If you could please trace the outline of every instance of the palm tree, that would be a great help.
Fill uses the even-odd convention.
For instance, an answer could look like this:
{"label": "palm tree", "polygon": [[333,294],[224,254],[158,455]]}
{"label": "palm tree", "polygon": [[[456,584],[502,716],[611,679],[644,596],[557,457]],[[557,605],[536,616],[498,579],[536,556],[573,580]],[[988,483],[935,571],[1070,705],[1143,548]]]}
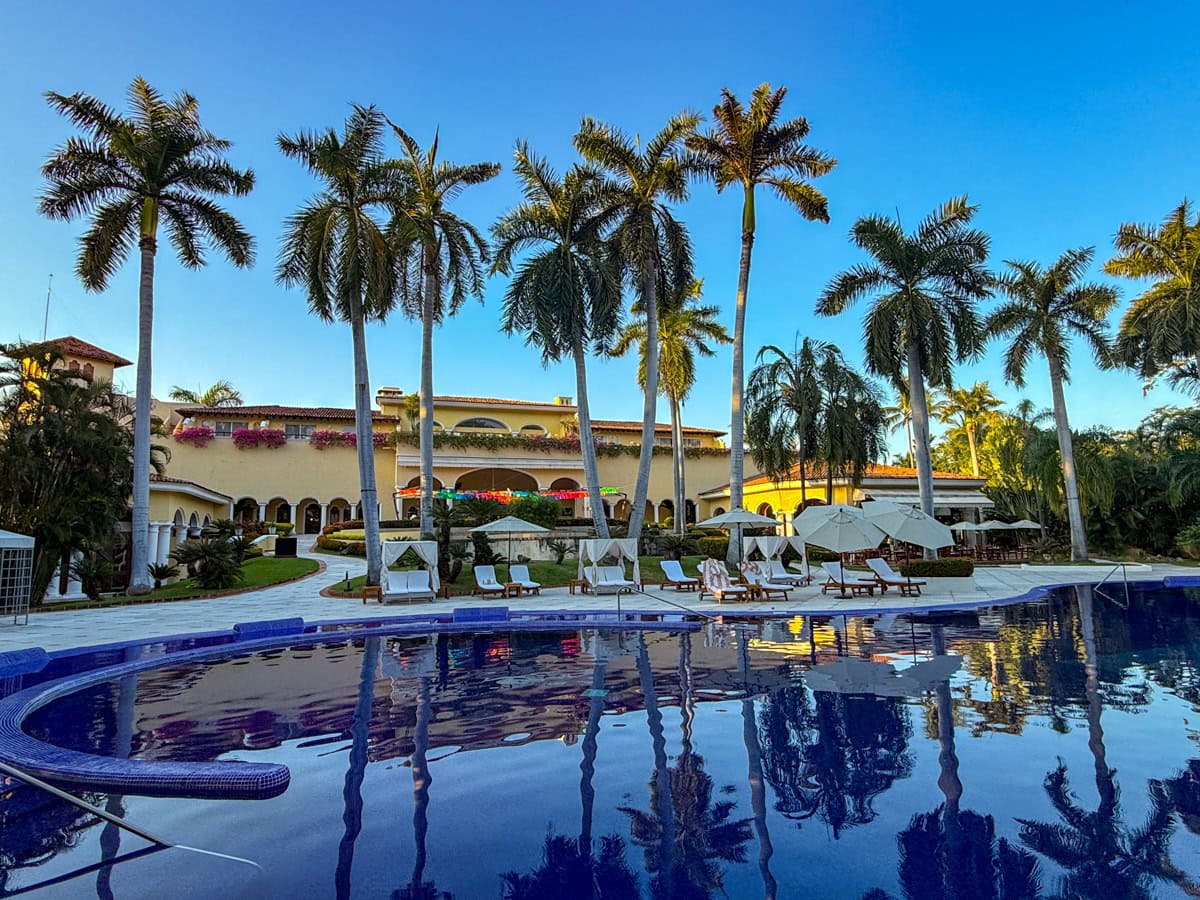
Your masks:
{"label": "palm tree", "polygon": [[173,401],[212,408],[231,407],[237,407],[242,405],[242,398],[240,394],[228,380],[219,380],[203,391],[195,391],[176,385],[171,388],[169,398]]}
{"label": "palm tree", "polygon": [[[716,320],[721,310],[716,305],[700,305],[702,282],[693,280],[681,300],[662,310],[658,323],[658,360],[660,393],[667,397],[670,404],[674,486],[674,531],[679,534],[686,534],[686,495],[685,450],[682,434],[681,408],[694,384],[696,356],[712,357],[716,354],[708,342],[726,344],[731,342],[727,329]],[[645,319],[629,324],[622,330],[610,352],[614,356],[622,356],[637,344],[639,354],[638,383],[644,386],[645,381],[647,348]]]}
{"label": "palm tree", "polygon": [[1134,301],[1121,320],[1116,343],[1117,355],[1121,362],[1138,370],[1143,376],[1151,377],[1181,361],[1200,363],[1200,213],[1192,221],[1190,203],[1185,199],[1158,227],[1128,223],[1121,226],[1114,241],[1118,253],[1104,265],[1105,273],[1135,279],[1154,279],[1152,286]]}
{"label": "palm tree", "polygon": [[540,348],[544,365],[570,355],[575,367],[580,445],[593,523],[598,537],[608,538],[607,519],[602,501],[588,395],[586,356],[589,347],[605,348],[619,324],[621,309],[621,280],[616,258],[608,253],[601,234],[603,219],[597,214],[599,175],[578,165],[561,177],[522,141],[516,147],[514,169],[522,185],[525,201],[502,217],[491,229],[497,244],[492,272],[513,274],[515,254],[525,249],[534,251],[519,266],[505,293],[502,327],[507,333],[524,332],[528,343]]}
{"label": "palm tree", "polygon": [[420,527],[423,534],[433,533],[433,328],[446,317],[455,315],[469,296],[481,300],[489,251],[485,239],[473,225],[446,208],[447,201],[456,198],[465,187],[482,184],[500,173],[501,165],[489,162],[460,165],[438,160],[438,134],[424,153],[414,139],[400,127],[389,121],[404,150],[404,156],[391,164],[408,189],[394,201],[390,231],[406,256],[401,279],[401,290],[406,312],[421,321],[422,333],[420,390]]}
{"label": "palm tree", "polygon": [[[691,243],[685,228],[673,215],[667,204],[686,200],[690,166],[682,151],[683,141],[699,121],[695,114],[682,113],[673,117],[643,148],[618,129],[585,117],[573,141],[578,152],[610,176],[601,187],[600,210],[606,221],[613,222],[609,242],[631,281],[646,317],[648,334],[658,334],[659,297],[692,280]],[[634,538],[640,534],[645,511],[654,443],[659,370],[657,341],[647,346],[640,456],[628,532]]]}
{"label": "palm tree", "polygon": [[884,424],[889,432],[894,432],[902,428],[905,430],[909,459],[915,462],[915,444],[912,423],[912,417],[907,382],[902,378],[896,387],[896,404],[883,406],[884,418]]}
{"label": "palm tree", "polygon": [[848,476],[853,483],[859,482],[867,466],[882,455],[884,442],[884,414],[875,385],[847,364],[837,346],[805,337],[798,349],[789,354],[773,344],[760,349],[747,391],[747,427],[754,463],[776,481],[788,477],[796,460],[800,474],[802,500],[807,489],[807,470],[810,459],[821,459],[825,473],[827,502],[832,502],[834,476]]}
{"label": "palm tree", "polygon": [[807,220],[829,223],[827,198],[809,183],[812,179],[829,173],[837,161],[804,143],[811,127],[805,118],[797,117],[780,123],[778,119],[787,91],[783,86],[773,90],[766,82],[754,90],[747,110],[728,89],[723,89],[721,100],[713,109],[714,130],[689,137],[688,146],[701,159],[701,172],[715,183],[718,193],[735,184],[743,189],[741,249],[735,311],[730,441],[731,449],[731,508],[739,508],[743,505],[744,428],[743,408],[745,313],[753,244],[756,230],[755,187],[765,185]]}
{"label": "palm tree", "polygon": [[990,390],[988,382],[977,382],[970,388],[949,388],[944,398],[932,405],[932,411],[942,423],[955,425],[967,438],[969,448],[973,477],[980,478],[978,443],[981,437],[980,430],[1002,403]]}
{"label": "palm tree", "polygon": [[132,546],[129,593],[138,594],[149,592],[148,559],[152,336],[155,262],[160,217],[181,264],[193,270],[206,264],[205,245],[219,250],[237,267],[251,266],[254,258],[253,239],[233,216],[211,199],[215,196],[245,196],[254,186],[254,173],[233,168],[223,157],[231,144],[201,127],[197,99],[185,92],[168,101],[139,76],[129,87],[130,114],[123,116],[101,101],[86,94],[46,93],[49,104],[84,132],[58,147],[41,168],[48,185],[39,200],[40,213],[58,221],[90,216],[90,227],[81,238],[76,273],[88,291],[102,292],[136,243],[140,252],[139,309],[139,341],[135,405],[132,510]]}
{"label": "palm tree", "polygon": [[367,585],[379,585],[381,566],[381,549],[375,472],[371,398],[364,324],[369,320],[383,321],[394,307],[397,294],[398,251],[371,212],[390,203],[398,190],[394,175],[382,156],[383,116],[376,108],[356,106],[345,122],[343,136],[331,128],[323,132],[302,132],[293,137],[279,135],[278,145],[283,154],[298,161],[322,183],[322,189],[287,220],[277,268],[277,281],[289,286],[300,286],[305,290],[310,310],[325,321],[339,320],[350,324],[354,359],[355,430],[367,558]]}
{"label": "palm tree", "polygon": [[990,241],[985,233],[968,227],[978,207],[969,204],[965,196],[948,201],[922,221],[912,233],[904,233],[900,221],[875,215],[858,219],[852,230],[852,240],[874,258],[872,263],[857,265],[834,277],[817,302],[819,315],[837,315],[861,297],[874,297],[865,325],[867,367],[895,383],[907,373],[914,430],[917,475],[922,511],[933,514],[933,491],[926,381],[935,386],[951,386],[953,363],[975,356],[981,350],[981,329],[974,303],[988,294],[989,276],[984,266]]}
{"label": "palm tree", "polygon": [[1004,370],[1006,380],[1022,388],[1025,370],[1031,351],[1043,354],[1048,362],[1073,560],[1085,560],[1088,554],[1076,474],[1076,462],[1062,384],[1069,379],[1069,338],[1072,334],[1084,339],[1100,362],[1108,361],[1110,355],[1105,318],[1118,301],[1116,290],[1108,286],[1080,281],[1093,257],[1093,247],[1066,251],[1049,269],[1034,262],[1007,261],[1008,271],[996,281],[998,289],[1009,298],[987,318],[987,335],[1006,336],[1010,341],[1005,353]]}

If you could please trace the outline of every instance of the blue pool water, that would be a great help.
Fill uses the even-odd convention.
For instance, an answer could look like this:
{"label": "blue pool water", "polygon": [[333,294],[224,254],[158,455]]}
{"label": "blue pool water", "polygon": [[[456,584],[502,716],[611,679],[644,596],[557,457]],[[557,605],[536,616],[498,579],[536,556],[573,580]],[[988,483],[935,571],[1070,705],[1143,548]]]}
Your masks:
{"label": "blue pool water", "polygon": [[[26,722],[29,734],[75,750],[149,760],[237,760],[282,763],[292,771],[288,790],[267,800],[195,800],[83,793],[84,798],[182,844],[251,859],[261,868],[181,849],[159,850],[39,791],[9,783],[0,801],[0,896],[38,885],[33,896],[163,897],[600,898],[804,897],[893,898],[1179,897],[1200,894],[1200,593],[1184,589],[1080,590],[1059,591],[1044,601],[941,614],[695,623],[690,630],[582,630],[335,639],[309,636],[289,648],[234,656],[211,664],[172,664],[59,699]],[[41,678],[170,648],[155,647],[56,661]]]}

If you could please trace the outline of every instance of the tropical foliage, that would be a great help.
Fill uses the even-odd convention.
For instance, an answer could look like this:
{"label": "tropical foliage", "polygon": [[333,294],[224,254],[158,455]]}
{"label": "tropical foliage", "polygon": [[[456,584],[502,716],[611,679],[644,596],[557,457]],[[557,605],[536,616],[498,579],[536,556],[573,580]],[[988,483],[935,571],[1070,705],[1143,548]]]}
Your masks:
{"label": "tropical foliage", "polygon": [[240,394],[228,380],[220,380],[203,390],[192,390],[176,385],[172,387],[169,393],[169,398],[173,401],[211,408],[233,407],[242,406],[242,398]]}
{"label": "tropical foliage", "polygon": [[995,410],[1001,407],[1001,401],[993,394],[986,381],[967,388],[951,388],[931,405],[931,411],[942,423],[953,425],[949,435],[954,436],[960,434],[967,440],[971,463],[971,473],[978,478],[980,474],[978,459],[978,442],[981,431]]}

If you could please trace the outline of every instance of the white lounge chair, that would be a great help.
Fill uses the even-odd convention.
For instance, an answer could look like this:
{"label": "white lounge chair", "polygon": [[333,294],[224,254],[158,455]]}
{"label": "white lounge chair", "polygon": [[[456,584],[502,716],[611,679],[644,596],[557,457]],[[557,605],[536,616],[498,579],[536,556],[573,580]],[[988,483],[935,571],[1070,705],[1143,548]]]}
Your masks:
{"label": "white lounge chair", "polygon": [[715,559],[705,559],[699,567],[703,585],[700,592],[700,599],[706,594],[711,594],[719,604],[727,599],[735,601],[744,601],[749,599],[749,589],[744,586],[737,586],[733,585],[724,563]]}
{"label": "white lounge chair", "polygon": [[476,592],[485,598],[489,596],[504,596],[506,591],[504,584],[497,581],[494,565],[480,565],[473,568],[476,585]]}
{"label": "white lounge chair", "polygon": [[626,578],[623,566],[593,566],[585,568],[584,575],[590,589],[597,594],[608,593],[631,592],[638,586],[635,582]]}
{"label": "white lounge chair", "polygon": [[529,570],[527,565],[515,564],[510,566],[509,571],[509,576],[510,582],[520,584],[523,592],[531,594],[540,594],[540,590],[541,584],[531,580]]}
{"label": "white lounge chair", "polygon": [[873,572],[877,582],[885,594],[889,587],[898,587],[902,596],[921,596],[921,587],[927,585],[926,581],[915,581],[894,571],[888,562],[881,558],[868,558],[867,563]]}
{"label": "white lounge chair", "polygon": [[693,591],[698,589],[700,583],[698,578],[686,575],[683,571],[679,560],[661,560],[660,563],[665,579],[660,586],[660,590],[672,585],[677,591]]}
{"label": "white lounge chair", "polygon": [[772,583],[797,585],[808,583],[811,579],[811,575],[807,573],[803,575],[789,573],[780,558],[771,558],[760,564],[766,576]]}
{"label": "white lounge chair", "polygon": [[843,593],[850,591],[854,594],[866,594],[873,595],[876,584],[875,578],[865,579],[853,574],[846,574],[840,562],[827,562],[822,564],[822,568],[827,577],[826,583],[822,585],[822,594],[833,588]]}
{"label": "white lounge chair", "polygon": [[743,581],[757,593],[768,599],[771,594],[782,594],[786,600],[794,585],[787,583],[773,583],[764,574],[759,563],[746,560],[741,564],[741,570]]}
{"label": "white lounge chair", "polygon": [[804,579],[804,584],[811,584],[814,578],[811,568],[806,560],[798,560],[790,563],[790,568],[797,573],[800,578]]}
{"label": "white lounge chair", "polygon": [[388,571],[386,577],[387,581],[386,588],[381,597],[381,602],[408,602],[420,600],[434,600],[435,596],[429,571],[422,569],[412,570]]}

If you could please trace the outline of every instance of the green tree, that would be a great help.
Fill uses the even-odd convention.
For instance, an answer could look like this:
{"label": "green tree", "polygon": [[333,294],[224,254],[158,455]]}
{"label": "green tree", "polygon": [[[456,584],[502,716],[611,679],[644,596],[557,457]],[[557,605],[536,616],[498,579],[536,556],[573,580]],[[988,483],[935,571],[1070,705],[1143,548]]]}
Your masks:
{"label": "green tree", "polygon": [[433,328],[445,318],[455,315],[469,296],[481,299],[489,252],[487,243],[477,229],[446,206],[467,187],[484,183],[500,173],[501,165],[489,162],[461,165],[438,160],[439,139],[436,133],[428,151],[422,151],[416,141],[399,126],[390,123],[404,150],[402,157],[390,164],[407,189],[394,200],[390,228],[394,241],[406,254],[400,285],[405,311],[422,323],[420,394],[421,412],[419,441],[420,457],[420,530],[425,535],[433,532]]}
{"label": "green tree", "polygon": [[723,89],[721,100],[713,109],[714,130],[689,137],[688,146],[701,160],[700,172],[714,182],[718,193],[733,185],[743,190],[740,260],[735,307],[731,404],[730,457],[731,464],[730,487],[732,509],[743,506],[744,446],[744,415],[743,411],[745,316],[752,252],[756,229],[755,188],[764,184],[808,221],[829,222],[827,198],[810,183],[812,179],[829,173],[837,161],[804,143],[811,128],[804,116],[782,121],[778,120],[788,89],[763,83],[753,91],[748,109],[727,89]]}
{"label": "green tree", "polygon": [[242,405],[242,398],[240,394],[228,380],[219,380],[203,391],[198,389],[194,391],[177,385],[173,386],[168,397],[173,401],[185,403],[212,408],[231,407],[237,407]]}
{"label": "green tree", "polygon": [[922,511],[933,515],[933,499],[929,420],[925,383],[948,388],[952,383],[952,363],[976,356],[981,349],[981,329],[975,301],[988,295],[990,277],[984,266],[990,242],[985,232],[968,227],[978,208],[962,197],[948,201],[919,224],[913,233],[905,233],[899,221],[877,215],[858,219],[852,230],[852,241],[874,259],[871,263],[857,265],[836,276],[821,294],[816,307],[819,315],[837,315],[860,298],[873,297],[864,327],[868,368],[895,383],[907,374],[914,430],[917,475]]}
{"label": "green tree", "polygon": [[860,482],[867,466],[877,460],[884,450],[884,415],[876,385],[846,363],[837,346],[806,337],[791,355],[773,344],[761,348],[747,391],[747,431],[755,463],[775,481],[787,478],[795,463],[799,466],[802,495],[806,488],[808,461],[820,459],[825,476],[827,502],[832,503],[834,477],[845,476],[855,485]]}
{"label": "green tree", "polygon": [[[575,368],[580,446],[593,523],[598,537],[608,538],[607,520],[601,494],[589,402],[586,363],[588,349],[605,347],[618,327],[621,314],[621,280],[619,262],[602,241],[603,218],[599,213],[599,175],[577,165],[561,177],[522,141],[516,148],[514,169],[522,186],[525,201],[502,217],[491,229],[497,245],[493,271],[514,276],[505,293],[502,326],[507,333],[524,332],[527,343],[540,349],[544,366],[570,356]],[[527,250],[532,252],[518,265],[514,265],[514,255]]]}
{"label": "green tree", "polygon": [[304,289],[310,310],[327,323],[338,319],[349,324],[353,345],[356,442],[367,559],[367,584],[379,585],[382,557],[374,461],[372,406],[364,326],[368,320],[383,321],[395,306],[398,286],[397,271],[401,256],[372,211],[390,205],[398,189],[393,171],[383,158],[382,140],[385,118],[376,108],[356,106],[346,121],[341,136],[335,129],[278,136],[278,145],[284,155],[301,163],[321,184],[321,189],[287,220],[277,268],[277,281]]}
{"label": "green tree", "polygon": [[131,482],[132,435],[119,423],[129,416],[128,402],[105,381],[87,381],[63,367],[61,350],[47,345],[5,347],[6,359],[0,369],[0,468],[6,475],[0,482],[0,527],[35,537],[35,550],[31,602],[39,605],[55,571],[74,551],[103,544],[126,512]]}
{"label": "green tree", "polygon": [[909,461],[915,460],[915,446],[908,386],[906,381],[902,378],[896,387],[896,403],[883,407],[885,426],[891,433],[904,428]]}
{"label": "green tree", "polygon": [[136,244],[140,253],[139,308],[139,340],[135,405],[132,498],[132,548],[130,594],[150,591],[148,534],[151,419],[151,372],[155,266],[160,218],[178,259],[187,269],[204,266],[206,246],[220,250],[236,267],[251,266],[254,258],[253,239],[236,219],[211,199],[215,196],[245,196],[254,186],[254,173],[233,168],[224,157],[231,144],[201,127],[197,99],[185,92],[168,101],[139,76],[129,85],[129,114],[122,115],[98,99],[82,93],[69,95],[47,92],[49,106],[68,118],[83,134],[71,137],[51,154],[41,169],[47,185],[38,203],[42,214],[57,221],[88,217],[91,225],[81,238],[76,273],[88,291],[102,292]]}
{"label": "green tree", "polygon": [[978,382],[969,388],[950,388],[944,397],[932,405],[932,411],[942,423],[955,425],[955,431],[964,434],[969,446],[971,474],[978,479],[981,473],[979,460],[978,445],[982,435],[981,429],[985,427],[993,413],[1001,407],[1001,401],[993,394],[986,382]]}
{"label": "green tree", "polygon": [[[573,142],[583,157],[608,175],[600,190],[599,210],[604,219],[611,223],[610,246],[631,281],[646,318],[648,334],[657,334],[660,299],[692,278],[691,243],[685,227],[673,215],[668,203],[685,201],[691,168],[683,150],[684,138],[695,129],[699,117],[684,112],[672,118],[642,149],[639,142],[610,126],[585,117]],[[644,516],[654,444],[659,371],[657,342],[651,341],[647,347],[640,454],[628,533],[635,537],[640,533]]]}
{"label": "green tree", "polygon": [[[723,344],[732,342],[727,331],[717,318],[721,310],[717,306],[700,304],[702,282],[693,280],[682,298],[661,311],[658,323],[659,392],[667,397],[670,407],[673,463],[674,511],[674,531],[679,534],[686,534],[686,457],[682,434],[681,409],[694,384],[696,356],[712,357],[716,353],[708,343]],[[645,384],[647,345],[647,326],[644,319],[625,326],[610,353],[621,357],[636,345],[639,353],[638,384]]]}
{"label": "green tree", "polygon": [[1117,254],[1104,265],[1105,273],[1132,279],[1153,279],[1153,284],[1133,302],[1121,320],[1116,341],[1117,358],[1124,364],[1151,378],[1163,371],[1181,363],[1200,365],[1200,213],[1193,218],[1190,204],[1185,200],[1168,215],[1160,227],[1130,223],[1121,225],[1115,239]]}
{"label": "green tree", "polygon": [[1105,318],[1117,302],[1117,292],[1109,286],[1080,282],[1093,257],[1093,247],[1067,251],[1048,269],[1034,262],[1006,261],[1008,271],[997,280],[997,287],[1008,299],[989,316],[986,325],[988,335],[1008,338],[1004,361],[1005,379],[1021,388],[1030,354],[1037,351],[1048,361],[1073,560],[1084,560],[1089,556],[1080,502],[1075,456],[1062,384],[1069,380],[1070,337],[1082,338],[1100,362],[1108,361],[1110,354]]}

